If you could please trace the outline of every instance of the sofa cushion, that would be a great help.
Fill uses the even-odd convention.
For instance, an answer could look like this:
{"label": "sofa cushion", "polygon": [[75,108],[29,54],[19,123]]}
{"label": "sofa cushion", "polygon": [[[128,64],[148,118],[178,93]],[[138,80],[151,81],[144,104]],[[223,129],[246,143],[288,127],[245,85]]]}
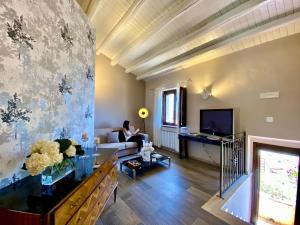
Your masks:
{"label": "sofa cushion", "polygon": [[135,142],[125,142],[125,147],[128,148],[136,148],[137,147],[137,143]]}
{"label": "sofa cushion", "polygon": [[110,143],[119,143],[119,132],[115,131],[117,132],[112,131],[114,132],[108,132],[107,135],[107,142]]}
{"label": "sofa cushion", "polygon": [[100,144],[96,146],[101,149],[102,148],[117,148],[118,150],[122,150],[126,148],[126,147],[125,143],[103,143],[105,144]]}
{"label": "sofa cushion", "polygon": [[100,143],[107,143],[107,133],[120,130],[122,128],[102,128],[98,129],[95,129],[94,132],[94,136],[98,138],[99,141],[100,139]]}

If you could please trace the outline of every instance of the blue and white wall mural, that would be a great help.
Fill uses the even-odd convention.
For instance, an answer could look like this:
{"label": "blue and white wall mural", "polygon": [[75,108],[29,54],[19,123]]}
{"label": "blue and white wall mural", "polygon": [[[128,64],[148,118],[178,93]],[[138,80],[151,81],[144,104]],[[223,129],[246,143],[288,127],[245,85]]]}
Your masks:
{"label": "blue and white wall mural", "polygon": [[20,179],[27,175],[21,168],[31,144],[40,139],[52,140],[63,137],[73,138],[80,143],[82,135],[85,131],[89,137],[89,145],[92,145],[94,137],[94,83],[95,61],[95,32],[91,27],[86,16],[77,3],[73,0],[1,0],[0,7],[0,143],[0,188],[11,184],[13,175]]}

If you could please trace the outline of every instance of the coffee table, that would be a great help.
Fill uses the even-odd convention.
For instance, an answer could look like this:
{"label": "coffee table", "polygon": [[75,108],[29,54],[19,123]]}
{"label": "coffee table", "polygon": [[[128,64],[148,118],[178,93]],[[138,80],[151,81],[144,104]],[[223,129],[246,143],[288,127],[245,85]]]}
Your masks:
{"label": "coffee table", "polygon": [[[168,156],[156,152],[152,152],[150,156],[150,160],[149,162],[143,161],[143,160],[142,156],[138,155],[131,157],[131,158],[120,162],[120,170],[121,172],[125,172],[124,170],[124,166],[131,174],[132,172],[132,178],[135,179],[136,179],[137,172],[143,170],[151,169],[153,165],[158,165],[158,164],[169,167],[170,169],[171,163],[171,158]],[[138,163],[140,165],[134,165],[129,161],[133,162],[134,161]],[[128,173],[127,173],[128,175],[130,174]]]}

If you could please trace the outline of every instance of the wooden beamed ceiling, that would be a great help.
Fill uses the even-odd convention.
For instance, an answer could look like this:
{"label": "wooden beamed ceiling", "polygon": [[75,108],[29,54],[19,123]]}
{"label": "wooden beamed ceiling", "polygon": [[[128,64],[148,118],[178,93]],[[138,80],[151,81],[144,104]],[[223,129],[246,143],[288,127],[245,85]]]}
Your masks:
{"label": "wooden beamed ceiling", "polygon": [[238,51],[291,35],[300,33],[300,0],[170,0],[77,0],[89,17],[96,30],[96,46],[97,54],[103,54],[111,59],[112,66],[118,64],[124,67],[126,72],[135,74],[138,79],[146,79],[181,69]]}

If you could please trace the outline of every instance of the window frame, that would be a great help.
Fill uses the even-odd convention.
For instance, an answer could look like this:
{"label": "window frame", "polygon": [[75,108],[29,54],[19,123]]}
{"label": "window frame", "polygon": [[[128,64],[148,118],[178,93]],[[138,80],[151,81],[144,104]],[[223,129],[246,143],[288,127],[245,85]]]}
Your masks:
{"label": "window frame", "polygon": [[[260,162],[261,159],[259,154],[259,150],[264,149],[268,151],[282,153],[289,154],[300,157],[300,149],[296,147],[286,147],[277,145],[255,142],[254,141],[253,146],[252,167],[253,165],[252,171],[249,171],[253,173],[251,192],[252,190],[252,195],[251,199],[252,205],[251,209],[250,222],[252,223],[256,223],[257,221],[258,216],[259,196],[259,189],[260,185],[259,182]],[[299,189],[300,185],[300,181],[299,176],[298,174],[297,191],[296,196],[295,216],[294,220],[295,218],[294,224],[299,224],[300,220],[300,207],[299,203],[300,197],[300,191]],[[298,171],[300,171],[300,162],[298,166]]]}
{"label": "window frame", "polygon": [[[176,117],[177,119],[177,106],[176,108],[177,102],[177,90],[175,89],[171,89],[163,91],[162,96],[163,94],[162,103],[162,126],[177,126]],[[166,96],[170,94],[174,94],[174,107],[173,109],[174,123],[172,123],[166,122]]]}

